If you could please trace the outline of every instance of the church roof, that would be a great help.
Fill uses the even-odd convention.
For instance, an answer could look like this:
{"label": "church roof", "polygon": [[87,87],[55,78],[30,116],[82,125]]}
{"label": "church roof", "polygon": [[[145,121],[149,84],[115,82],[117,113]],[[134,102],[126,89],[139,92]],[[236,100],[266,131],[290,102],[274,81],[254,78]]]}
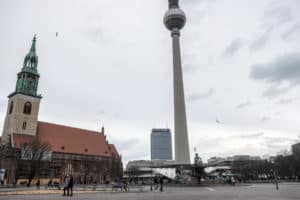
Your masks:
{"label": "church roof", "polygon": [[[119,156],[118,152],[114,145],[107,142],[106,137],[104,133],[93,131],[76,128],[44,122],[38,122],[37,135],[41,142],[49,143],[53,152],[73,154],[87,155],[109,157],[113,157],[118,158]],[[14,133],[12,138],[15,147],[19,148],[25,143],[33,139],[34,136],[27,135]]]}

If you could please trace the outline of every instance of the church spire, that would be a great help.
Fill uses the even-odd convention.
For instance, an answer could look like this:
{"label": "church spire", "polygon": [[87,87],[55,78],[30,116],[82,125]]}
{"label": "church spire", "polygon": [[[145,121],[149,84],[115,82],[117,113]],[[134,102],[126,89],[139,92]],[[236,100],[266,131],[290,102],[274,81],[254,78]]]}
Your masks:
{"label": "church spire", "polygon": [[36,35],[35,33],[33,40],[32,39],[32,44],[30,49],[30,53],[31,52],[35,54],[36,50]]}
{"label": "church spire", "polygon": [[36,35],[34,35],[34,37],[32,41],[32,44],[30,50],[25,57],[22,70],[23,71],[29,72],[34,74],[38,74],[37,69],[38,61],[38,57],[36,53]]}
{"label": "church spire", "polygon": [[14,93],[20,93],[32,96],[39,97],[41,95],[37,95],[37,91],[39,78],[39,74],[37,70],[38,61],[38,57],[36,53],[36,35],[34,35],[31,47],[28,53],[26,54],[21,72],[19,73],[18,74],[18,78],[16,86],[16,89]]}

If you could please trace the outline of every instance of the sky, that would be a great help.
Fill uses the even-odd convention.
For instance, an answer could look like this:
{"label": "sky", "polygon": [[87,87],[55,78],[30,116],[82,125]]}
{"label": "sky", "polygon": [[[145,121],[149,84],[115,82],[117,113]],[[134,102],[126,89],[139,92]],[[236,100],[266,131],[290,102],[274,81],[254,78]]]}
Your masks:
{"label": "sky", "polygon": [[[38,120],[98,131],[103,126],[110,142],[116,145],[125,163],[130,160],[150,159],[150,134],[152,128],[173,128],[172,57],[170,32],[163,26],[163,17],[168,5],[168,0],[88,0],[29,0],[25,1],[9,0],[0,0],[0,103],[0,126],[3,126],[8,101],[7,96],[15,89],[16,75],[21,69],[24,58],[30,47],[33,35],[37,33],[37,53],[39,57],[38,70],[41,76],[38,91],[43,97]],[[195,148],[205,162],[211,156],[228,156],[244,154],[256,156],[274,155],[285,150],[290,150],[290,145],[300,141],[299,113],[300,103],[300,0],[181,0],[180,4],[187,16],[187,24],[181,32],[181,45],[184,83],[191,157],[193,158]]]}

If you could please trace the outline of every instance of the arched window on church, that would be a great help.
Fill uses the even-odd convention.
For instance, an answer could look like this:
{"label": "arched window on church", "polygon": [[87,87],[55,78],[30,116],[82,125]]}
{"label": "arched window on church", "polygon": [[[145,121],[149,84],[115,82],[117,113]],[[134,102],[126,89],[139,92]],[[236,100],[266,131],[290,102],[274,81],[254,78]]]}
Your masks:
{"label": "arched window on church", "polygon": [[24,105],[23,113],[26,114],[30,115],[31,114],[32,104],[30,102],[26,102]]}
{"label": "arched window on church", "polygon": [[11,114],[13,111],[14,103],[13,100],[10,104],[9,110],[9,114]]}

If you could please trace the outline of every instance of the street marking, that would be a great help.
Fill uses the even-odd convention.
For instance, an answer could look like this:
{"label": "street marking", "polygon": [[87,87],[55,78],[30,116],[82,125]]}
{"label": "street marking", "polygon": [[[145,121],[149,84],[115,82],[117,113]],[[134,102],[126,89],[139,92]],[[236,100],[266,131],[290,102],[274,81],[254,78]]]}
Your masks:
{"label": "street marking", "polygon": [[216,190],[214,189],[209,187],[205,187],[206,189],[212,192]]}

